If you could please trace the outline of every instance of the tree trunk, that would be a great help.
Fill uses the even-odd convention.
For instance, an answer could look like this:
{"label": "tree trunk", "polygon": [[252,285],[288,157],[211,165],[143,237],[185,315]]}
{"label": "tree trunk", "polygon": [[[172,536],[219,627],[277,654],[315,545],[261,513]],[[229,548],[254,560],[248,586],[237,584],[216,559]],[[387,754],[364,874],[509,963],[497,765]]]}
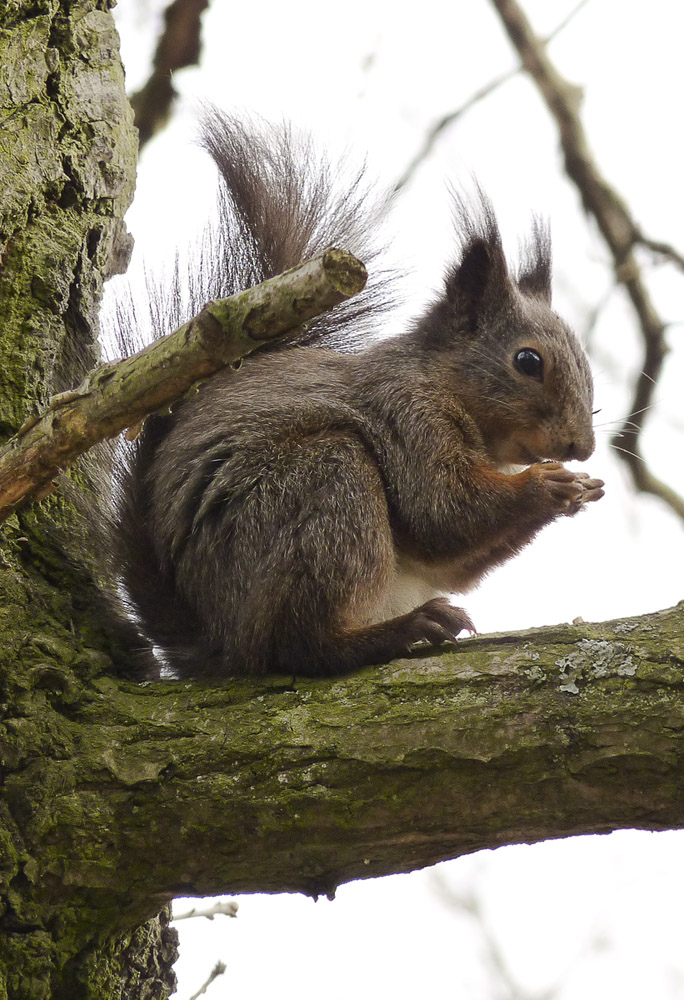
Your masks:
{"label": "tree trunk", "polygon": [[[96,317],[103,279],[125,268],[131,245],[121,218],[132,197],[137,142],[125,93],[116,35],[107,2],[39,0],[30,4],[0,3],[0,317],[0,435],[7,438],[54,392],[72,383],[96,359]],[[56,848],[49,873],[41,860],[46,845],[35,825],[43,811],[59,803],[62,783],[42,785],[40,775],[47,763],[70,769],[69,753],[59,734],[68,706],[71,677],[91,678],[108,663],[86,576],[64,560],[55,529],[74,530],[65,504],[55,500],[9,519],[0,536],[0,689],[2,693],[0,740],[3,792],[0,808],[0,881],[2,928],[0,943],[0,997],[168,997],[175,939],[164,914],[133,933],[134,923],[118,930],[102,925],[88,929],[88,903],[81,897],[81,911],[72,910],[68,852]],[[55,878],[64,881],[57,906],[49,894]]]}

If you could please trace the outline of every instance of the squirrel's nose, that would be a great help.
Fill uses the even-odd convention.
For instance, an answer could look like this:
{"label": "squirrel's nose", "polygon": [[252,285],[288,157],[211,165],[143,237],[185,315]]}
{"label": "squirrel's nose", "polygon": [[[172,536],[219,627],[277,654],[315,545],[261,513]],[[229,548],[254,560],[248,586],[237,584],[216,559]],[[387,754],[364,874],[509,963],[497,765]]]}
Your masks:
{"label": "squirrel's nose", "polygon": [[591,439],[583,440],[576,439],[572,441],[565,446],[565,453],[562,460],[567,461],[578,460],[583,461],[589,458],[594,450],[593,434]]}

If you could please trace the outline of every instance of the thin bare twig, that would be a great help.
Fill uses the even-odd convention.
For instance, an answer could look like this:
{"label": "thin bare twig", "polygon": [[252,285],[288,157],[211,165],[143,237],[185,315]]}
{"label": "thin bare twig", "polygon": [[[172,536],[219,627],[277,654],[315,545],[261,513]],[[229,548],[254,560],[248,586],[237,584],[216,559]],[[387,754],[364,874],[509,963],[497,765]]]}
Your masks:
{"label": "thin bare twig", "polygon": [[43,414],[30,417],[0,451],[0,522],[27,500],[40,498],[55,490],[54,478],[93,445],[141,422],[148,414],[176,401],[197,381],[213,373],[363,290],[367,271],[361,262],[343,250],[329,249],[305,263],[228,299],[210,302],[190,322],[131,357],[95,368],[76,389],[54,396]]}
{"label": "thin bare twig", "polygon": [[422,145],[402,174],[391,189],[391,197],[395,198],[399,193],[411,180],[422,163],[428,158],[441,134],[470,109],[520,72],[520,67],[516,67],[500,75],[474,93],[465,104],[441,118],[430,130],[425,137]]}
{"label": "thin bare twig", "polygon": [[205,994],[208,988],[215,979],[226,972],[227,967],[224,962],[218,961],[207,979],[200,989],[191,996],[188,1000],[197,1000],[201,995]]}
{"label": "thin bare twig", "polygon": [[472,889],[456,892],[440,873],[433,877],[432,883],[442,901],[455,913],[461,913],[470,919],[478,931],[483,945],[485,954],[484,963],[486,967],[495,977],[499,988],[506,991],[507,996],[513,1000],[552,1000],[556,994],[556,988],[528,994],[517,982],[509,966],[499,940],[494,933],[488,921],[481,901]]}
{"label": "thin bare twig", "polygon": [[645,242],[623,199],[602,175],[592,157],[579,114],[581,92],[562,78],[549,58],[543,42],[535,36],[525,14],[516,0],[492,0],[512,43],[519,53],[524,67],[535,83],[557,124],[567,173],[579,191],[586,211],[594,217],[612,255],[617,279],[625,288],[638,318],[644,349],[641,373],[637,379],[631,406],[631,416],[612,441],[616,445],[623,433],[633,434],[631,452],[617,452],[629,468],[635,488],[656,495],[684,520],[684,499],[650,473],[639,451],[639,435],[651,405],[655,386],[661,373],[666,350],[665,335],[666,324],[655,309],[634,254],[634,247]]}
{"label": "thin bare twig", "polygon": [[[391,197],[394,198],[410,181],[419,167],[428,157],[442,133],[474,106],[489,96],[501,86],[516,76],[522,70],[523,66],[516,66],[492,80],[479,89],[459,108],[442,117],[428,132],[421,147],[394,185],[391,191]],[[589,0],[581,0],[556,27],[552,33],[544,40],[543,44],[548,44],[558,36]]]}
{"label": "thin bare twig", "polygon": [[560,984],[567,981],[570,970],[577,967],[603,944],[599,935],[593,935],[580,944],[574,956],[570,958],[563,973],[557,977],[557,983],[546,988],[532,992],[525,990],[519,985],[510,968],[499,939],[494,932],[488,920],[482,900],[472,888],[460,891],[453,889],[441,873],[434,873],[432,883],[441,899],[454,913],[461,913],[470,918],[480,935],[485,951],[487,967],[496,975],[497,985],[504,988],[512,1000],[553,1000],[560,995]]}
{"label": "thin bare twig", "polygon": [[177,95],[172,80],[172,72],[198,63],[201,50],[201,15],[208,6],[209,0],[173,0],[164,13],[164,28],[159,38],[153,62],[153,70],[145,85],[130,98],[139,134],[140,148],[167,123],[173,103]]}
{"label": "thin bare twig", "polygon": [[225,915],[232,918],[236,918],[239,906],[237,902],[233,900],[226,902],[217,899],[211,906],[204,908],[195,907],[181,914],[173,914],[172,921],[176,922],[180,920],[202,917],[212,921],[216,915]]}
{"label": "thin bare twig", "polygon": [[645,236],[643,233],[639,232],[637,237],[640,244],[645,248],[673,263],[682,270],[684,271],[684,256],[667,243],[653,240]]}

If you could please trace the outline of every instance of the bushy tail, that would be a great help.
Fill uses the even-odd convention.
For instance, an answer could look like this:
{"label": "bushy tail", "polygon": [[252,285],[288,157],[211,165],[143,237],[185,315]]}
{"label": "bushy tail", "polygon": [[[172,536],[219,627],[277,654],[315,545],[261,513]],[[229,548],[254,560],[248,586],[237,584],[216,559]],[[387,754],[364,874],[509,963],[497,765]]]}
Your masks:
{"label": "bushy tail", "polygon": [[[320,345],[349,352],[361,348],[377,325],[378,315],[389,305],[393,275],[379,267],[378,259],[383,249],[376,240],[385,205],[365,182],[363,167],[354,171],[343,162],[334,166],[315,150],[309,137],[295,132],[290,126],[238,119],[209,107],[201,119],[199,138],[218,168],[220,183],[217,210],[195,251],[177,263],[170,281],[163,283],[151,282],[148,290],[152,335],[159,338],[184,324],[211,299],[228,297],[299,264],[332,245],[351,252],[362,260],[370,273],[366,288],[361,294],[264,349],[279,350],[292,345]],[[142,347],[136,329],[140,326],[131,303],[124,303],[117,316],[118,331],[113,333],[117,353],[129,353]]]}
{"label": "bushy tail", "polygon": [[[371,279],[364,293],[315,321],[271,349],[276,350],[296,344],[320,344],[340,350],[356,350],[369,338],[369,326],[388,301],[389,276],[372,266],[378,255],[372,241],[380,211],[363,183],[363,171],[355,173],[345,191],[337,191],[338,170],[313,152],[309,139],[298,137],[287,126],[255,126],[211,109],[204,114],[200,139],[218,167],[221,183],[217,220],[207,229],[199,255],[189,263],[186,275],[178,264],[171,289],[152,289],[150,309],[156,337],[180,327],[209,300],[228,296],[282,272],[332,245],[352,251],[370,266]],[[144,473],[166,432],[167,418],[156,415],[147,419],[135,444],[121,446],[115,460],[109,511],[103,516],[98,541],[100,559],[106,561],[110,593],[117,604],[124,633],[139,635],[141,673],[152,673],[149,651],[153,646],[167,651],[169,662],[183,674],[183,662],[193,661],[193,673],[215,673],[215,652],[203,644],[193,612],[176,593],[171,570],[165,570],[148,527],[149,502]],[[134,316],[123,310],[118,319],[123,325],[117,339],[130,349],[137,349]]]}

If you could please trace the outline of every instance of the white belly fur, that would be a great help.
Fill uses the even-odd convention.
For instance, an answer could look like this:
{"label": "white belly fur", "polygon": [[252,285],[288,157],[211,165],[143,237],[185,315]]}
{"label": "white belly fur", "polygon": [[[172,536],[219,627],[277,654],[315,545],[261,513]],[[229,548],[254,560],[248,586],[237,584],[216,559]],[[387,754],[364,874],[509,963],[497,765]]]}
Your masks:
{"label": "white belly fur", "polygon": [[451,560],[448,564],[427,564],[398,553],[396,559],[395,568],[387,587],[372,611],[369,623],[378,623],[407,613],[435,597],[448,596],[458,590],[458,569]]}

